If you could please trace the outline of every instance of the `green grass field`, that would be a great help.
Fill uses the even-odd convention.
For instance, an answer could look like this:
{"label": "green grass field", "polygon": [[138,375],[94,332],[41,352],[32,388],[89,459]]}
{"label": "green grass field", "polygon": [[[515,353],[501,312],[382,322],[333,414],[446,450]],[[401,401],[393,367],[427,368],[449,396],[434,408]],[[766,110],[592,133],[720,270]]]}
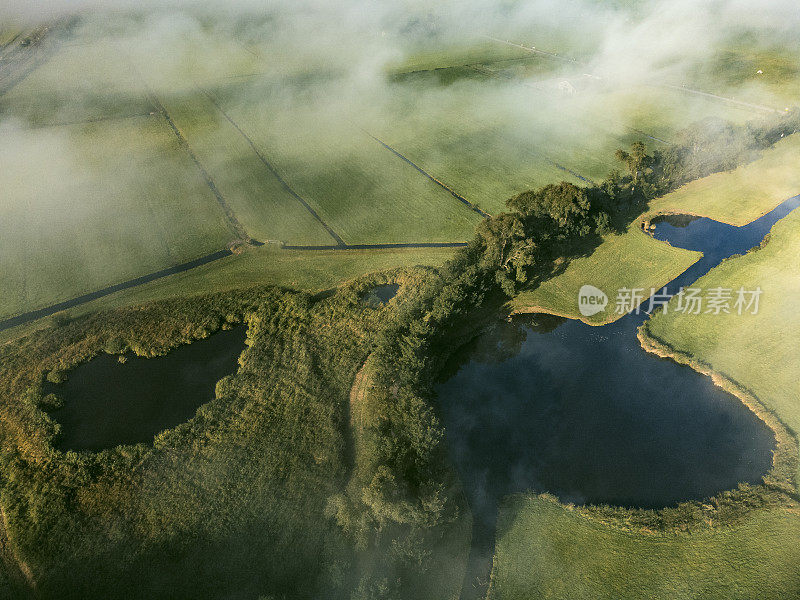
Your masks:
{"label": "green grass field", "polygon": [[[743,123],[759,115],[759,111],[741,107],[718,100],[670,88],[642,85],[626,89],[620,89],[613,86],[603,89],[598,97],[594,98],[594,102],[598,109],[595,114],[598,121],[608,120],[615,123],[621,123],[655,137],[669,142],[676,131],[690,124],[708,117],[718,117],[737,123]],[[656,141],[644,139],[649,147],[658,149],[662,146]]]}
{"label": "green grass field", "polygon": [[336,243],[325,229],[302,205],[283,188],[278,180],[235,127],[220,115],[219,111],[208,97],[196,94],[182,100],[165,99],[164,105],[173,121],[181,131],[250,236],[259,240],[277,240],[296,245],[328,245]]}
{"label": "green grass field", "polygon": [[[614,304],[619,288],[644,288],[648,295],[651,288],[659,289],[691,266],[700,257],[699,253],[678,249],[657,240],[642,232],[636,223],[624,234],[607,236],[590,256],[578,258],[570,262],[563,273],[545,281],[534,290],[521,292],[508,303],[510,309],[520,312],[545,312],[572,318],[578,318],[590,324],[601,325],[622,317],[614,312]],[[589,317],[583,317],[578,312],[578,292],[583,285],[592,285],[604,291],[609,299],[609,304],[605,311]]]}
{"label": "green grass field", "polygon": [[0,298],[0,315],[6,316],[57,302],[221,249],[234,237],[214,196],[159,115],[117,121],[16,132],[12,129],[2,139],[16,141],[0,145],[0,185],[5,191],[4,219],[0,222],[0,277],[5,291]]}
{"label": "green grass field", "polygon": [[113,43],[99,41],[87,45],[63,46],[21,82],[0,98],[0,113],[34,126],[69,123],[94,119],[114,118],[145,114],[154,110],[132,66],[120,58]]}
{"label": "green grass field", "polygon": [[491,589],[488,598],[492,600],[528,600],[532,598],[546,598],[554,600],[657,600],[782,600],[800,592],[800,574],[796,567],[800,557],[800,513],[797,508],[755,511],[742,525],[731,528],[707,530],[691,534],[632,534],[590,521],[551,500],[534,497],[515,496],[508,499],[501,512]]}
{"label": "green grass field", "polygon": [[725,42],[709,60],[701,62],[684,74],[692,86],[747,102],[763,104],[780,110],[795,103],[800,85],[800,64],[796,39],[783,35],[767,37],[743,34]]}
{"label": "green grass field", "polygon": [[800,318],[796,309],[796,301],[800,292],[800,269],[796,258],[800,249],[800,212],[795,211],[774,226],[768,243],[762,249],[725,262],[697,282],[696,286],[705,289],[720,287],[735,289],[763,289],[758,314],[743,314],[697,315],[674,313],[655,315],[648,325],[648,331],[678,351],[696,358],[751,391],[793,431],[800,431],[800,385],[797,378],[797,357],[791,341],[800,338]]}
{"label": "green grass field", "polygon": [[693,214],[704,216],[733,225],[742,226],[760,217],[785,200],[800,193],[800,175],[795,167],[800,156],[800,135],[792,135],[780,141],[772,148],[765,151],[759,160],[731,171],[716,174],[689,183],[653,203],[651,212]]}
{"label": "green grass field", "polygon": [[[123,35],[112,41],[87,21],[46,60],[0,100],[0,116],[10,119],[12,131],[3,135],[4,168],[0,181],[14,201],[2,226],[0,268],[10,291],[0,299],[0,317],[30,310],[221,249],[232,237],[215,200],[168,126],[155,115],[150,90],[162,103],[248,234],[257,239],[324,246],[335,241],[306,208],[282,187],[263,157],[346,243],[445,242],[469,240],[480,217],[439,186],[369,137],[374,134],[434,177],[489,213],[502,211],[506,199],[524,190],[559,181],[601,180],[614,166],[613,151],[647,135],[668,135],[701,115],[732,116],[730,106],[705,99],[686,99],[682,93],[641,89],[597,94],[590,86],[569,98],[524,84],[575,73],[576,65],[484,39],[444,49],[423,49],[387,66],[389,73],[477,64],[486,72],[445,84],[434,78],[398,79],[353,99],[337,81],[336,68],[296,56],[267,42],[259,46],[223,36],[210,37],[201,31],[188,31],[178,40],[153,38],[135,45]],[[241,132],[214,106],[204,88],[234,120]],[[53,125],[95,120],[95,124],[48,127]],[[16,141],[14,129],[27,139]]]}
{"label": "green grass field", "polygon": [[374,243],[467,241],[481,218],[446,191],[387,150],[352,123],[338,116],[331,118],[314,113],[303,114],[301,110],[278,111],[271,103],[239,104],[223,101],[223,107],[274,164],[283,177],[348,244]]}
{"label": "green grass field", "polygon": [[592,324],[601,324],[618,317],[607,312],[583,319],[577,311],[577,292],[583,284],[596,285],[612,298],[621,287],[651,289],[659,289],[695,262],[697,254],[675,248],[654,239],[642,232],[638,223],[660,213],[696,214],[735,225],[743,225],[763,215],[785,200],[800,193],[800,178],[792,167],[800,154],[800,136],[795,135],[782,140],[773,148],[766,151],[761,159],[732,171],[715,174],[692,182],[673,192],[653,201],[647,212],[622,235],[611,235],[589,256],[573,260],[560,275],[546,281],[535,289],[524,291],[510,301],[509,307],[520,312],[549,312],[573,318],[580,318]]}
{"label": "green grass field", "polygon": [[16,27],[8,25],[2,25],[0,28],[0,48],[8,44],[16,38],[21,32],[21,28]]}
{"label": "green grass field", "polygon": [[531,54],[523,49],[486,40],[479,43],[466,43],[462,45],[431,49],[420,49],[406,56],[404,60],[387,66],[387,70],[392,73],[405,73],[473,65],[480,65],[498,63],[513,60],[530,58]]}

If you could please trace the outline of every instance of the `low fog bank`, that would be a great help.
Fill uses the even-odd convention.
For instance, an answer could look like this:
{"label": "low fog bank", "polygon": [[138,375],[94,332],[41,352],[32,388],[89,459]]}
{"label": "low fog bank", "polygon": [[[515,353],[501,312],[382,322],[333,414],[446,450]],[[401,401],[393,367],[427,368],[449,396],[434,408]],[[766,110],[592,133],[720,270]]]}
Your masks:
{"label": "low fog bank", "polygon": [[[4,152],[14,157],[4,163],[5,210],[22,226],[0,246],[9,280],[29,274],[16,272],[11,256],[24,255],[47,239],[78,235],[109,219],[125,232],[126,246],[136,252],[136,241],[113,198],[103,205],[103,190],[122,190],[121,182],[160,188],[156,169],[140,170],[150,152],[166,155],[170,141],[156,131],[154,96],[174,106],[213,94],[247,130],[273,135],[282,157],[313,170],[340,165],[343,156],[365,157],[364,131],[393,144],[424,147],[431,171],[450,164],[452,147],[462,138],[500,144],[507,154],[489,150],[486,155],[500,163],[513,154],[518,140],[533,159],[568,179],[576,173],[594,181],[615,165],[612,151],[642,137],[651,149],[663,147],[677,128],[712,114],[741,121],[784,107],[800,79],[794,60],[800,24],[793,2],[772,2],[758,8],[739,0],[525,2],[474,0],[467,2],[328,2],[317,0],[224,3],[218,0],[122,1],[78,0],[31,3],[0,0],[0,22],[17,28],[59,22],[39,49],[46,58],[0,97],[0,132]],[[193,165],[184,160],[168,175],[176,189],[197,190],[197,175]],[[135,143],[128,153],[137,160],[101,161],[95,155],[96,138],[113,148]],[[209,110],[191,124],[210,136],[227,122],[223,114]],[[507,176],[493,165],[478,163],[486,178]],[[684,91],[682,87],[722,95],[741,104]],[[192,233],[181,232],[175,246],[187,245]],[[504,167],[512,172],[528,158],[516,159]],[[172,248],[165,248],[160,255],[179,260]],[[535,188],[540,182],[531,175],[524,184]],[[116,228],[104,243],[115,242]],[[0,69],[15,67],[6,59]]]}

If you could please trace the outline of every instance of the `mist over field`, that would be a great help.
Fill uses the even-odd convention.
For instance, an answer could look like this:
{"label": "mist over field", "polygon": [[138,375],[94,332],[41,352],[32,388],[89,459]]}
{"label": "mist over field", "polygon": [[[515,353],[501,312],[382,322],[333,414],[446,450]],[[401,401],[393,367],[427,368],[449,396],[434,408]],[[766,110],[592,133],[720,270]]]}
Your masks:
{"label": "mist over field", "polygon": [[[104,586],[118,597],[253,598],[472,598],[599,597],[714,597],[787,597],[800,588],[795,566],[800,558],[796,439],[800,419],[788,341],[800,335],[792,316],[797,213],[775,226],[773,237],[752,252],[800,186],[796,165],[800,144],[800,14],[794,1],[724,0],[342,0],[62,0],[35,2],[0,0],[0,599],[14,586],[41,598],[87,598]],[[689,325],[672,307],[649,320],[614,308],[615,293],[676,288],[707,267],[706,284],[764,289],[763,314],[749,321],[698,312]],[[161,360],[232,327],[240,331],[228,363],[186,398],[186,412],[165,415],[177,395],[159,379],[207,370],[205,359],[151,376],[154,395],[139,412],[136,389],[125,399],[114,371]],[[607,311],[580,315],[576,299],[589,283],[608,297]],[[682,346],[703,374],[660,360]],[[110,434],[82,445],[83,427]],[[118,439],[115,434],[138,420],[138,435]],[[90,375],[100,356],[112,375]],[[721,376],[706,379],[708,359]]]}
{"label": "mist over field", "polygon": [[[500,213],[508,196],[563,179],[580,184],[600,181],[615,167],[614,150],[639,140],[653,150],[665,146],[681,128],[711,115],[740,123],[787,107],[798,88],[796,49],[798,18],[791,2],[772,2],[755,10],[745,2],[444,2],[432,7],[423,2],[314,2],[61,2],[0,4],[0,22],[6,30],[51,26],[31,61],[14,66],[20,48],[6,47],[4,61],[21,74],[0,83],[1,152],[7,156],[1,176],[10,231],[0,241],[3,279],[14,282],[0,302],[0,315],[18,313],[212,252],[241,235],[298,244],[334,243],[321,227],[293,209],[265,222],[279,194],[265,178],[272,173],[250,155],[254,149],[345,243],[461,242],[469,238],[477,221],[419,179],[378,143],[385,144],[483,211]],[[196,162],[205,170],[243,227],[230,224],[203,183]],[[153,125],[165,110],[197,160],[182,151],[165,125]],[[744,59],[730,57],[732,47],[745,48]],[[192,222],[174,221],[174,215],[190,213]],[[106,147],[110,161],[92,154]],[[129,251],[143,258],[131,265]],[[166,198],[173,206],[163,215]]]}

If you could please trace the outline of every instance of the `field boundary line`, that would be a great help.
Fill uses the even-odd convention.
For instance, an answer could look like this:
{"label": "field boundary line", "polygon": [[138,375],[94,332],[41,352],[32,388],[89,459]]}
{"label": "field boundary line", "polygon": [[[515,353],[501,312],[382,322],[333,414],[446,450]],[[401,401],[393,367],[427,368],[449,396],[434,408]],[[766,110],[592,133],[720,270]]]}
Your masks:
{"label": "field boundary line", "polygon": [[[712,93],[672,84],[661,83],[659,84],[650,84],[654,87],[666,88],[711,98],[766,112],[779,113],[783,112],[778,109],[764,105],[742,101]],[[505,44],[525,50],[529,52],[544,55],[576,64],[582,66],[586,64],[573,58],[546,51],[505,40],[484,35],[484,38],[497,42]],[[641,133],[658,141],[665,141],[655,137],[651,136],[643,132],[630,128],[638,133]]]}
{"label": "field boundary line", "polygon": [[447,248],[458,248],[467,246],[468,242],[434,242],[406,243],[400,242],[398,243],[353,244],[333,245],[292,245],[282,244],[280,249],[287,250],[302,250],[309,251],[332,250],[360,250],[383,249],[402,249]]}
{"label": "field boundary line", "polygon": [[757,110],[779,114],[783,112],[775,108],[725,97],[723,96],[686,87],[669,84],[657,84],[656,87],[666,88],[711,98]]}
{"label": "field boundary line", "polygon": [[363,132],[375,141],[382,145],[386,149],[411,166],[434,183],[445,190],[471,210],[486,218],[492,216],[484,211],[461,195],[449,186],[438,179],[395,149],[367,131],[362,129]]}
{"label": "field boundary line", "polygon": [[[47,34],[61,24],[57,23],[52,26],[45,26],[34,31],[41,32],[41,36],[36,44],[23,49],[19,45],[11,49],[12,42],[2,48],[2,56],[0,56],[0,74],[9,68],[9,82],[4,86],[0,80],[0,97],[3,97],[24,81],[35,71],[52,59],[57,52],[61,45],[57,40],[50,39]],[[19,55],[21,64],[14,64],[15,55]],[[48,47],[43,47],[42,40],[46,43]]]}
{"label": "field boundary line", "polygon": [[43,129],[64,127],[114,121],[121,121],[131,119],[153,116],[155,114],[152,110],[146,112],[115,116],[103,116],[80,120],[50,123],[44,123],[32,125],[28,128],[35,129]]}
{"label": "field boundary line", "polygon": [[0,321],[0,332],[45,317],[50,316],[58,312],[81,305],[114,293],[142,285],[170,275],[184,272],[229,256],[233,255],[233,250],[225,249],[186,262],[115,284],[106,287],[86,294],[39,309],[20,314]]}
{"label": "field boundary line", "polygon": [[197,167],[205,181],[207,185],[214,195],[225,216],[229,226],[237,238],[252,243],[253,239],[249,235],[230,207],[211,176],[202,164],[185,137],[174,122],[164,106],[151,91],[151,99],[155,106],[175,135],[178,140],[180,146],[185,150]]}
{"label": "field boundary line", "polygon": [[[85,304],[120,291],[131,289],[171,275],[185,272],[236,254],[230,247],[198,258],[128,280],[54,304],[38,309],[20,314],[0,321],[0,332]],[[317,251],[330,250],[342,251],[349,250],[413,249],[438,248],[459,248],[468,246],[467,242],[424,242],[420,243],[397,243],[314,246],[290,245],[281,244],[280,249],[285,250]]]}
{"label": "field boundary line", "polygon": [[534,54],[539,54],[551,58],[575,64],[581,64],[578,60],[568,56],[559,55],[559,54],[538,49],[534,47],[528,47],[521,43],[515,43],[508,40],[504,40],[485,35],[483,37],[492,41],[497,42],[519,48]]}
{"label": "field boundary line", "polygon": [[258,246],[263,244],[252,238],[238,219],[235,213],[230,207],[214,181],[192,149],[188,141],[174,122],[155,92],[149,84],[133,61],[124,56],[122,60],[127,60],[133,72],[142,83],[146,91],[146,96],[156,110],[164,119],[176,137],[181,147],[185,150],[200,172],[206,184],[215,196],[217,202],[222,209],[229,227],[235,235],[235,241],[241,240],[251,245]]}
{"label": "field boundary line", "polygon": [[4,44],[0,45],[0,51],[1,51],[8,47],[16,41],[24,32],[24,30],[20,30],[7,42]]}
{"label": "field boundary line", "polygon": [[327,224],[310,204],[292,188],[284,178],[280,174],[274,165],[263,155],[254,142],[228,114],[210,93],[202,92],[207,96],[209,100],[230,124],[234,127],[250,146],[257,157],[279,182],[285,191],[298,201],[311,214],[313,218],[319,222],[326,231],[336,242],[338,246],[346,246],[344,240]]}

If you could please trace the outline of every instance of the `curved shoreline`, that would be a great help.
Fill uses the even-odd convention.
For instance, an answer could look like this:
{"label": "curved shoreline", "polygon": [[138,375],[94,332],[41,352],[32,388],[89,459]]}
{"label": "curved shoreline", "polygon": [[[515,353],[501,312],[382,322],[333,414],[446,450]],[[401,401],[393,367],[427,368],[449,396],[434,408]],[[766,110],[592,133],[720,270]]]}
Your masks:
{"label": "curved shoreline", "polygon": [[[710,377],[714,385],[736,398],[773,432],[775,440],[771,469],[763,476],[763,483],[751,487],[763,493],[776,492],[784,496],[783,508],[789,508],[792,502],[800,502],[800,491],[796,474],[800,463],[800,440],[797,433],[790,428],[752,392],[724,374],[714,370],[711,366],[698,358],[678,350],[651,334],[648,327],[649,317],[637,329],[636,335],[640,345],[644,351],[689,367],[698,373]],[[578,507],[564,503],[552,494],[537,494],[551,499],[560,506],[569,510],[578,509],[579,515],[605,526],[618,526],[634,533],[656,533],[651,527],[631,527],[629,519],[635,515],[647,513],[659,515],[674,511],[676,507],[666,507],[658,509],[642,509],[614,506],[615,515],[611,520],[606,512],[600,518],[601,505],[583,505]],[[603,326],[615,322],[624,315],[602,323],[592,323],[574,314],[569,315],[535,306],[513,310],[509,316],[520,314],[548,314],[579,321],[592,326]],[[643,226],[659,216],[680,215],[707,217],[686,212],[655,211],[643,213],[635,222],[641,226],[633,228],[642,235],[649,235]],[[695,521],[694,526],[706,521],[713,528],[712,520],[718,508],[709,506],[706,501],[689,501],[682,503],[704,507],[704,511]],[[792,196],[748,223],[752,223],[772,212],[796,196]],[[724,494],[736,494],[740,489],[734,488],[717,494],[711,500]],[[759,507],[748,507],[743,514],[749,514]],[[734,497],[734,502],[740,503],[740,499]],[[769,232],[764,239],[769,240]]]}
{"label": "curved shoreline", "polygon": [[772,468],[764,477],[766,487],[789,495],[796,500],[800,500],[795,477],[800,456],[796,434],[771,410],[760,401],[755,394],[725,375],[715,370],[709,365],[686,353],[679,351],[650,333],[646,322],[637,330],[637,337],[642,348],[647,352],[663,358],[667,358],[679,364],[688,366],[702,375],[710,377],[713,383],[740,401],[774,433],[776,444],[773,453]]}
{"label": "curved shoreline", "polygon": [[[687,216],[708,219],[733,227],[746,227],[768,215],[797,196],[792,196],[779,202],[750,220],[741,224],[735,224],[723,219],[719,219],[690,210],[664,209],[655,208],[644,211],[632,222],[628,231],[635,235],[644,235],[654,239],[648,230],[650,223],[657,218],[672,216]],[[580,321],[591,326],[604,326],[615,322],[626,315],[612,314],[602,321],[596,322],[589,321],[581,315],[577,311],[570,313],[553,309],[536,304],[532,304],[516,308],[509,312],[509,316],[540,313]],[[701,252],[696,261],[674,277],[671,281],[678,277],[704,257]],[[659,241],[672,247],[669,241],[663,240]],[[671,282],[667,282],[655,289],[661,289]],[[642,300],[647,301],[649,297]]]}
{"label": "curved shoreline", "polygon": [[[588,320],[577,312],[569,313],[533,304],[513,309],[508,316],[513,316],[527,314],[545,314],[582,322],[587,325],[595,327],[605,326],[614,323],[628,314],[621,314],[611,313],[607,318],[602,321],[593,322]],[[645,224],[649,224],[652,219],[662,215],[661,213],[650,215],[643,213],[631,224],[631,229],[638,235],[644,235],[654,240],[644,229]],[[682,275],[704,257],[701,251],[696,260],[682,271],[674,276],[671,280],[654,289],[658,290],[662,289],[671,282]],[[650,295],[644,298],[639,306],[649,300]],[[670,246],[672,245],[667,241],[657,240]],[[638,222],[639,226],[632,225]],[[689,214],[687,213],[674,213],[677,214]],[[665,216],[672,213],[664,213]]]}

